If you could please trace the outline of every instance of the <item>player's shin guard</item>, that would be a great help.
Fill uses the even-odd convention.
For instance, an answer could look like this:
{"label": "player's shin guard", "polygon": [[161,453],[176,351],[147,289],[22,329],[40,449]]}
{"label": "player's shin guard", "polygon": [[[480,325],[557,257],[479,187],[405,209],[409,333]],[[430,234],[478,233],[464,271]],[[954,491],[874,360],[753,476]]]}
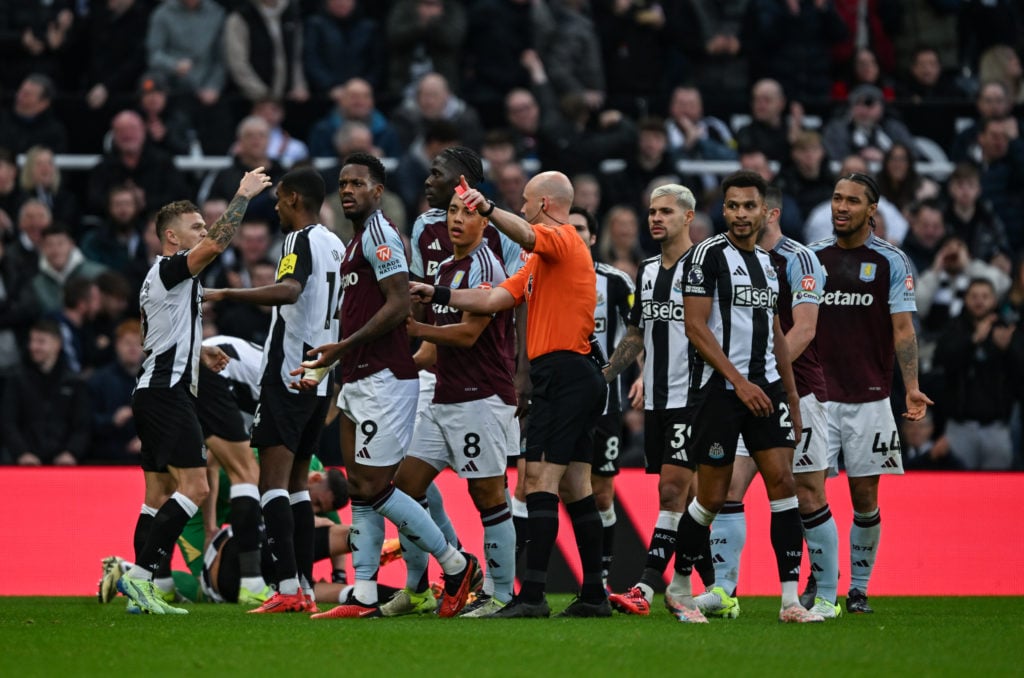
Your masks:
{"label": "player's shin guard", "polygon": [[242,577],[261,577],[259,537],[260,517],[260,499],[257,485],[249,483],[241,483],[230,486],[231,523],[233,534],[238,543],[240,573]]}
{"label": "player's shin guard", "polygon": [[834,605],[836,601],[839,569],[838,564],[838,539],[837,526],[827,503],[824,507],[810,514],[801,516],[804,538],[807,545],[811,571],[815,579],[818,595]]}
{"label": "player's shin guard", "polygon": [[294,544],[294,519],[287,490],[283,489],[270,489],[261,496],[261,504],[267,535],[268,544],[275,561],[275,572],[280,594],[293,595],[298,592],[298,574]]}
{"label": "player's shin guard", "polygon": [[510,509],[506,503],[479,512],[484,530],[484,546],[483,553],[486,564],[486,570],[493,587],[491,594],[502,603],[508,602],[512,598],[515,574],[515,532]]}
{"label": "player's shin guard", "polygon": [[164,504],[153,519],[149,536],[142,551],[140,562],[135,565],[151,573],[157,572],[163,559],[170,557],[175,543],[189,519],[198,511],[197,505],[184,495],[176,491]]}
{"label": "player's shin guard", "polygon": [[571,520],[580,557],[583,577],[580,598],[586,603],[600,603],[606,596],[602,579],[602,529],[601,520],[594,497],[591,495],[565,506]]}
{"label": "player's shin guard", "polygon": [[770,533],[772,545],[776,556],[779,577],[783,591],[782,608],[799,603],[797,591],[803,542],[801,524],[797,506],[797,498],[793,497],[770,501],[771,515]]}
{"label": "player's shin guard", "polygon": [[307,594],[311,592],[313,584],[314,543],[315,519],[309,492],[305,491],[291,493],[289,497],[294,525],[294,546],[297,571],[304,586],[310,589]]}
{"label": "player's shin guard", "polygon": [[138,563],[142,561],[142,553],[152,528],[153,521],[159,509],[143,504],[138,517],[133,537],[134,555],[134,562]]}
{"label": "player's shin guard", "polygon": [[713,522],[710,542],[714,567],[715,585],[723,588],[730,596],[735,595],[737,584],[740,559],[746,538],[746,522],[743,502],[727,502]]}
{"label": "player's shin guard", "polygon": [[391,486],[372,500],[374,509],[395,524],[399,531],[420,548],[435,556],[445,573],[450,574],[457,573],[465,567],[465,561],[453,545],[449,544],[426,510],[408,495],[395,487]]}
{"label": "player's shin guard", "polygon": [[442,495],[436,484],[432,482],[428,487],[426,492],[427,508],[433,521],[441,531],[447,542],[457,547],[461,546],[453,525],[445,509]]}
{"label": "player's shin guard", "polygon": [[528,526],[530,537],[526,558],[526,570],[522,578],[520,596],[526,603],[539,603],[543,598],[546,586],[547,569],[558,531],[558,495],[541,491],[527,494]]}
{"label": "player's shin guard", "polygon": [[866,593],[877,554],[880,538],[880,512],[877,507],[874,511],[867,513],[854,512],[853,523],[850,532],[851,562],[851,587]]}
{"label": "player's shin guard", "polygon": [[675,572],[685,576],[691,576],[694,564],[703,557],[707,550],[707,545],[710,535],[710,525],[714,519],[715,514],[702,507],[695,498],[679,520],[676,541],[676,549]]}
{"label": "player's shin guard", "polygon": [[[429,554],[421,548],[408,537],[400,532],[399,537],[402,549],[402,556],[407,569],[406,588],[419,593],[425,591],[429,584],[427,576],[429,561]],[[424,511],[428,511],[428,497],[423,497],[415,500],[422,506]]]}
{"label": "player's shin guard", "polygon": [[599,510],[602,526],[602,580],[606,582],[610,574],[614,558],[615,527],[617,518],[614,505],[605,510]]}
{"label": "player's shin guard", "polygon": [[677,549],[677,534],[682,513],[662,510],[658,514],[649,544],[643,573],[640,581],[648,586],[652,591],[661,584],[663,575]]}
{"label": "player's shin guard", "polygon": [[352,523],[350,531],[351,558],[356,580],[354,593],[360,602],[368,605],[377,603],[377,591],[376,578],[380,560],[380,553],[384,538],[384,517],[375,511],[372,505],[365,501],[353,499],[351,503],[352,509]]}

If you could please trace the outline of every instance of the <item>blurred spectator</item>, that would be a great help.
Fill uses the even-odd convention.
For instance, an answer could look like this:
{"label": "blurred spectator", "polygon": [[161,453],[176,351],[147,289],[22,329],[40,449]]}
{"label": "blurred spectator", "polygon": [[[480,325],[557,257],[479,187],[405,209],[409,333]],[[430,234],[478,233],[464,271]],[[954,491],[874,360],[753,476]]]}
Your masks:
{"label": "blurred spectator", "polygon": [[335,156],[333,140],[335,134],[344,122],[355,121],[364,123],[371,129],[374,144],[386,157],[400,157],[401,147],[397,135],[386,117],[375,108],[373,89],[367,81],[359,78],[354,78],[345,83],[335,109],[315,124],[310,133],[309,148],[313,157],[331,157]]}
{"label": "blurred spectator", "polygon": [[[803,131],[796,136],[792,145],[789,160],[783,164],[776,181],[781,190],[795,199],[801,215],[808,216],[818,204],[830,200],[835,184],[835,179],[830,170],[819,132]],[[802,232],[795,235],[798,241],[802,239]]]}
{"label": "blurred spectator", "polygon": [[86,376],[95,367],[100,364],[99,355],[103,346],[99,341],[93,323],[100,309],[100,292],[94,280],[83,276],[75,276],[66,281],[63,288],[62,308],[59,313],[55,313],[50,316],[57,321],[61,329],[64,363],[70,371],[81,376]]}
{"label": "blurred spectator", "polygon": [[253,104],[252,114],[265,120],[269,127],[267,154],[269,158],[280,164],[286,169],[291,167],[296,163],[307,160],[310,154],[307,146],[303,141],[294,138],[282,127],[285,117],[285,109],[279,100],[272,99],[266,99]]}
{"label": "blurred spectator", "polygon": [[958,67],[958,58],[959,40],[957,30],[957,15],[962,4],[961,0],[901,0],[901,29],[893,36],[896,59],[896,72],[904,73],[909,70],[915,49],[921,44],[933,46],[939,56],[942,68],[951,69]]}
{"label": "blurred spectator", "polygon": [[694,218],[691,222],[689,232],[691,242],[696,245],[714,235],[714,229],[712,221],[706,212],[700,211],[694,212]]}
{"label": "blurred spectator", "polygon": [[443,76],[452,87],[459,89],[461,49],[467,29],[466,11],[458,0],[396,0],[387,18],[387,45],[389,68],[387,92],[395,100],[406,97],[410,87],[429,72],[436,72]]}
{"label": "blurred spectator", "polygon": [[28,359],[6,382],[0,424],[5,444],[17,465],[36,466],[45,464],[76,465],[88,449],[90,430],[90,413],[87,390],[84,383],[68,370],[62,359],[60,329],[53,321],[41,320],[33,325],[29,333]]}
{"label": "blurred spectator", "polygon": [[[871,54],[875,69],[888,73],[893,73],[895,65],[895,55],[891,37],[899,31],[902,14],[900,0],[834,0],[833,5],[848,29],[846,38],[832,46],[832,62],[837,65],[846,64],[856,61],[858,71],[861,51],[867,51]],[[865,82],[882,86],[873,78],[861,79],[854,84]],[[846,101],[845,91],[838,99]]]}
{"label": "blurred spectator", "polygon": [[703,100],[700,90],[694,86],[679,86],[673,91],[669,106],[669,116],[665,123],[669,151],[678,158],[701,160],[727,160],[736,158],[736,142],[727,124],[718,118],[704,115]]}
{"label": "blurred spectator", "polygon": [[923,341],[934,338],[950,325],[950,321],[960,317],[965,308],[965,300],[973,280],[982,279],[989,282],[994,292],[989,311],[995,310],[996,300],[1007,293],[1011,285],[1010,277],[994,267],[972,256],[963,241],[955,237],[947,239],[939,250],[930,268],[919,275],[915,290],[919,317],[923,330]]}
{"label": "blurred spectator", "polygon": [[751,105],[752,119],[750,123],[737,131],[736,138],[739,149],[756,149],[761,151],[772,161],[783,162],[789,156],[791,140],[800,129],[802,110],[797,104],[793,109],[793,115],[788,122],[785,117],[786,99],[781,86],[776,80],[762,79],[755,83],[751,92]]}
{"label": "blurred spectator", "polygon": [[[267,340],[273,307],[240,303],[232,304],[220,303],[217,309],[217,327],[219,331],[262,345]],[[249,263],[245,268],[245,284],[236,286],[249,287],[260,287],[274,284],[278,266],[270,258]]]}
{"label": "blurred spectator", "polygon": [[[975,102],[977,114],[974,122],[956,135],[951,148],[950,159],[955,162],[971,161],[980,163],[981,151],[977,142],[979,128],[986,119],[995,118],[1000,119],[1009,117],[1013,108],[1006,85],[999,81],[982,81]],[[1019,123],[1015,117],[1007,123],[1011,138],[1017,138],[1019,130]]]}
{"label": "blurred spectator", "polygon": [[963,315],[950,323],[941,338],[935,353],[935,364],[943,369],[944,392],[938,401],[948,417],[945,434],[951,452],[968,470],[1010,470],[1013,458],[1009,420],[1024,365],[1024,353],[1021,342],[1014,337],[1016,326],[1002,321],[996,313],[997,293],[988,279],[971,280],[966,292]]}
{"label": "blurred spectator", "polygon": [[520,213],[523,206],[523,192],[528,178],[526,173],[519,163],[512,162],[503,165],[498,169],[495,178],[497,193],[496,203],[503,208],[516,214]]}
{"label": "blurred spectator", "polygon": [[297,5],[288,0],[242,0],[225,20],[223,36],[225,64],[232,80],[243,96],[252,103],[266,99],[290,100],[304,103],[310,97],[303,66],[303,28]]}
{"label": "blurred spectator", "polygon": [[891,102],[895,100],[895,87],[892,80],[880,70],[879,62],[875,54],[869,48],[858,48],[850,65],[849,74],[833,82],[832,89],[832,100],[846,102],[851,91],[862,84],[874,85],[881,91],[886,102]]}
{"label": "blurred spectator", "polygon": [[81,241],[81,249],[84,256],[89,259],[131,278],[148,269],[149,263],[146,258],[146,248],[142,233],[142,215],[135,190],[131,186],[119,185],[111,189],[108,198],[106,217],[99,226],[85,234]]}
{"label": "blurred spectator", "polygon": [[467,38],[463,48],[464,74],[462,94],[477,110],[486,127],[500,124],[504,97],[506,93],[516,88],[531,86],[528,60],[539,60],[538,47],[547,43],[549,33],[553,27],[553,21],[545,3],[528,0],[478,0],[469,7]]}
{"label": "blurred spectator", "polygon": [[192,150],[192,143],[198,138],[191,121],[183,109],[170,99],[167,79],[159,73],[144,75],[138,85],[138,110],[144,121],[148,142],[157,148],[172,156],[189,154]]}
{"label": "blurred spectator", "polygon": [[982,197],[991,203],[993,209],[1003,222],[1013,251],[1018,252],[1024,249],[1024,141],[1018,135],[1017,121],[1011,117],[999,119],[988,119],[979,127],[978,142],[981,153],[980,165]]}
{"label": "blurred spectator", "polygon": [[[271,229],[267,221],[246,219],[240,225],[231,247],[233,255],[231,264],[218,273],[218,277],[211,286],[221,288],[255,288],[252,271],[254,267],[271,258],[271,249],[274,241]],[[217,304],[218,311],[235,303],[223,301]]]}
{"label": "blurred spectator", "polygon": [[41,73],[56,79],[62,72],[60,61],[66,48],[74,22],[74,15],[71,10],[72,4],[69,0],[54,0],[50,2],[20,1],[9,1],[0,3],[0,54],[4,65],[0,70],[0,89],[14,89],[29,73]]}
{"label": "blurred spectator", "polygon": [[110,150],[90,173],[88,195],[88,213],[96,215],[104,214],[106,208],[110,189],[117,184],[131,184],[135,189],[142,209],[157,209],[174,200],[186,198],[189,194],[184,179],[174,165],[172,158],[163,151],[146,143],[146,130],[141,116],[133,111],[123,111],[114,117],[111,126],[112,138]]}
{"label": "blurred spectator", "polygon": [[85,100],[90,109],[108,111],[121,109],[129,103],[135,87],[146,66],[145,38],[148,26],[148,11],[138,0],[107,0],[91,3],[85,31],[87,65],[84,71]]}
{"label": "blurred spectator", "polygon": [[928,46],[921,46],[914,50],[913,60],[907,78],[897,90],[904,121],[916,136],[924,136],[947,148],[952,140],[956,115],[958,111],[956,105],[965,99],[963,92],[956,83],[952,74],[942,69],[936,50]]}
{"label": "blurred spectator", "polygon": [[94,338],[95,364],[99,366],[110,364],[116,357],[115,348],[117,326],[130,315],[134,318],[138,316],[138,297],[141,284],[133,286],[126,277],[116,272],[109,270],[97,275],[94,281],[99,292],[99,309],[92,323]]}
{"label": "blurred spectator", "polygon": [[887,115],[882,93],[877,87],[870,85],[860,85],[850,93],[848,109],[836,115],[826,125],[823,132],[823,142],[830,158],[843,158],[853,153],[858,153],[870,162],[881,162],[886,151],[895,143],[901,143],[910,148],[914,147],[913,137],[904,124]]}
{"label": "blurred spectator", "polygon": [[1005,273],[1010,273],[1013,254],[1002,222],[987,203],[981,199],[980,175],[977,167],[967,162],[956,166],[948,181],[947,188],[949,198],[944,213],[944,220],[951,232],[966,243],[972,256],[996,266]]}
{"label": "blurred spectator", "polygon": [[425,182],[430,173],[431,166],[437,155],[447,148],[461,144],[460,130],[454,123],[443,120],[429,122],[422,136],[417,138],[399,160],[398,166],[391,175],[391,185],[402,199],[407,214],[418,214],[424,210],[419,209]]}
{"label": "blurred spectator", "polygon": [[[682,24],[687,29],[681,47],[691,63],[695,86],[707,96],[706,107],[715,115],[724,115],[746,109],[749,101],[749,40],[753,38],[753,28],[748,11],[749,0],[690,0],[682,6],[688,14]],[[629,2],[614,0],[621,6]],[[610,25],[609,30],[615,32],[615,27]],[[609,78],[609,88],[614,86]]]}
{"label": "blurred spectator", "polygon": [[94,372],[87,383],[92,407],[93,437],[89,461],[104,463],[136,463],[141,450],[141,443],[136,432],[131,404],[137,374],[143,359],[141,326],[138,320],[125,320],[117,327],[115,343],[116,360]]}
{"label": "blurred spectator", "polygon": [[[610,204],[630,206],[637,214],[646,213],[646,204],[642,202],[642,195],[644,190],[654,177],[675,174],[675,164],[668,150],[668,138],[664,121],[660,118],[649,117],[640,121],[637,127],[635,144],[626,158],[625,167],[620,171],[606,176],[604,192]],[[645,250],[654,245],[647,228],[638,236]]]}
{"label": "blurred spectator", "polygon": [[961,46],[960,57],[965,66],[976,72],[980,56],[991,47],[1000,44],[1020,46],[1020,39],[1024,29],[1024,16],[1020,3],[1015,0],[984,0],[963,3],[957,20]]}
{"label": "blurred spectator", "polygon": [[12,250],[11,254],[17,268],[26,280],[31,278],[38,270],[42,237],[43,232],[52,224],[52,216],[48,207],[38,200],[31,198],[22,203],[17,214],[17,223],[18,239],[11,245]]}
{"label": "blurred spectator", "polygon": [[17,209],[22,200],[18,186],[18,169],[14,155],[6,148],[0,147],[0,241],[7,241],[12,239],[14,235],[14,221],[17,213]]}
{"label": "blurred spectator", "polygon": [[60,170],[56,166],[53,150],[42,146],[34,146],[27,151],[20,178],[21,191],[23,199],[33,198],[40,201],[48,207],[54,220],[68,224],[75,232],[80,231],[78,204],[74,193],[62,187]]}
{"label": "blurred spectator", "polygon": [[603,216],[602,203],[602,193],[600,181],[593,175],[585,173],[573,176],[571,182],[574,189],[574,195],[573,206],[586,210],[590,214],[599,219]]}
{"label": "blurred spectator", "polygon": [[598,259],[625,272],[631,279],[635,279],[638,265],[646,256],[639,243],[639,221],[636,213],[628,206],[616,205],[610,209],[603,223],[597,245]]}
{"label": "blurred spectator", "polygon": [[56,92],[53,80],[47,76],[36,73],[25,78],[17,89],[11,110],[0,112],[0,146],[8,149],[16,155],[24,152],[34,146],[43,146],[60,153],[67,151],[67,133],[64,125],[52,110],[53,98]]}
{"label": "blurred spectator", "polygon": [[[902,244],[902,249],[916,269],[921,275],[938,261],[937,256],[949,233],[944,222],[940,205],[934,201],[926,201],[912,204],[908,210],[909,222],[909,231]],[[920,295],[920,286],[917,291]]]}
{"label": "blurred spectator", "polygon": [[31,296],[23,291],[31,279],[18,266],[18,258],[12,243],[6,243],[0,238],[0,384],[19,363],[21,359],[20,349],[24,344],[29,326],[38,314],[34,301]]}
{"label": "blurred spectator", "polygon": [[538,75],[543,82],[536,83],[533,90],[518,88],[512,90],[505,96],[505,106],[506,120],[512,135],[516,160],[538,160],[543,167],[556,166],[558,145],[554,127],[562,121],[554,95],[548,83],[542,66],[537,60]]}
{"label": "blurred spectator", "polygon": [[748,53],[754,77],[769,77],[779,82],[790,99],[803,103],[825,102],[830,94],[831,49],[848,36],[847,27],[829,0],[752,0],[747,11],[752,14],[755,38]]}
{"label": "blurred spectator", "polygon": [[[374,146],[373,137],[369,127],[362,122],[352,121],[343,124],[334,137],[336,164],[321,172],[328,190],[325,199],[325,206],[333,216],[333,224],[329,226],[346,244],[352,239],[354,232],[354,225],[344,214],[337,188],[340,170],[345,158],[356,152],[366,152],[381,158],[381,151]],[[403,233],[407,235],[411,225],[407,218],[402,199],[392,191],[385,187],[381,202],[382,213]]]}
{"label": "blurred spectator", "polygon": [[323,0],[323,9],[305,19],[305,32],[303,38],[303,60],[310,89],[314,94],[336,100],[341,95],[343,84],[353,78],[362,78],[379,91],[384,84],[385,40],[376,21],[363,16],[357,0]]}
{"label": "blurred spectator", "polygon": [[[556,142],[556,159],[543,167],[559,167],[569,175],[598,168],[603,159],[629,157],[633,155],[637,139],[636,127],[618,110],[605,110],[595,115],[579,94],[566,94],[561,101],[561,119],[550,128],[549,134]],[[652,142],[660,146],[662,156],[667,157],[665,150],[667,144],[664,123],[658,118],[659,129],[654,133],[661,141]]]}
{"label": "blurred spectator", "polygon": [[516,162],[516,153],[512,133],[507,129],[489,130],[485,135],[481,150],[481,154],[485,175],[480,190],[491,199],[497,199],[497,175],[505,165]]}
{"label": "blurred spectator", "polygon": [[902,143],[896,142],[886,151],[876,178],[882,195],[886,197],[903,212],[914,202],[937,197],[939,193],[939,186],[933,181],[917,173],[911,149]]}
{"label": "blurred spectator", "polygon": [[[244,174],[262,166],[275,185],[284,173],[284,169],[268,156],[268,150],[270,127],[262,117],[251,115],[241,120],[236,129],[236,140],[233,149],[232,165],[216,173],[208,192],[208,196],[228,200],[232,199]],[[271,191],[266,191],[250,201],[245,216],[245,220],[261,220],[276,225],[278,221],[275,209],[276,199]]]}
{"label": "blurred spectator", "polygon": [[[898,208],[885,198],[880,197],[875,218],[876,223],[875,234],[898,246],[903,242],[908,231],[908,223]],[[831,217],[831,196],[830,198],[815,207],[805,221],[803,242],[810,243],[829,237],[834,232]],[[864,159],[858,155],[849,155],[843,159],[838,177],[842,177],[854,172],[872,175]],[[885,235],[880,231],[879,226],[884,227]]]}
{"label": "blurred spectator", "polygon": [[225,104],[221,99],[226,77],[222,36],[225,14],[224,9],[214,0],[166,0],[157,7],[151,16],[146,41],[149,69],[168,78],[173,94],[181,96],[183,106],[195,122],[204,152],[214,154],[225,152],[230,142],[231,121]]}
{"label": "blurred spectator", "polygon": [[988,49],[982,54],[979,65],[979,79],[983,81],[995,81],[1002,82],[1007,88],[1011,103],[1016,104],[1024,103],[1024,70],[1019,57],[1012,47],[1005,45],[997,45]]}
{"label": "blurred spectator", "polygon": [[601,46],[594,24],[587,14],[588,0],[550,0],[557,39],[551,40],[544,49],[542,56],[554,89],[561,94],[573,93],[582,95],[588,106],[598,111],[605,101],[607,93],[602,61]]}
{"label": "blurred spectator", "polygon": [[950,453],[948,440],[943,436],[937,441],[933,439],[935,428],[931,412],[927,412],[924,418],[916,421],[904,419],[901,425],[901,430],[903,445],[902,452],[905,470],[942,470],[946,471],[963,470],[963,464]]}
{"label": "blurred spectator", "polygon": [[67,226],[55,223],[43,231],[39,247],[40,253],[39,270],[32,279],[29,286],[41,312],[55,312],[61,310],[65,283],[72,278],[77,277],[90,279],[107,269],[102,265],[88,260],[76,245]]}
{"label": "blurred spectator", "polygon": [[439,74],[431,72],[423,76],[417,84],[412,96],[406,97],[391,115],[392,124],[403,148],[408,148],[417,140],[421,141],[427,127],[433,122],[444,121],[451,123],[457,128],[462,145],[478,150],[482,141],[483,131],[476,111],[464,101],[452,93],[445,78]]}

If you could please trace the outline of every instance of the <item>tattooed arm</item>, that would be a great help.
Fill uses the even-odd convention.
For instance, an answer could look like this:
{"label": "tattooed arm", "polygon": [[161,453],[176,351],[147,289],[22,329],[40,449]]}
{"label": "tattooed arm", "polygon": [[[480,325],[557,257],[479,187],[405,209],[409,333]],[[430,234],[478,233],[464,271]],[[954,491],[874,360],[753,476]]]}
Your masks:
{"label": "tattooed arm", "polygon": [[918,345],[910,311],[892,314],[894,347],[896,358],[905,386],[907,412],[902,416],[913,421],[921,420],[926,414],[927,406],[935,403],[919,390],[918,371]]}
{"label": "tattooed arm", "polygon": [[628,325],[626,335],[620,342],[609,359],[609,365],[604,371],[605,380],[610,383],[637,358],[644,348],[643,335],[640,329],[632,325]]}
{"label": "tattooed arm", "polygon": [[197,275],[228,247],[233,238],[251,200],[271,184],[269,177],[260,166],[242,177],[238,191],[221,217],[212,225],[208,227],[207,234],[200,243],[190,250],[188,256],[188,267],[192,275]]}

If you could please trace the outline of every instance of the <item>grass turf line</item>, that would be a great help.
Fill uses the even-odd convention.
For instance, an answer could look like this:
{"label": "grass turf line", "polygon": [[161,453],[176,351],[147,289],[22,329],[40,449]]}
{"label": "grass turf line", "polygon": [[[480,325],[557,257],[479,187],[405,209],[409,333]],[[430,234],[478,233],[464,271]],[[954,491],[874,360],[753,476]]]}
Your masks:
{"label": "grass turf line", "polygon": [[[707,627],[680,624],[664,610],[659,595],[650,617],[640,618],[617,614],[611,619],[489,620],[439,620],[430,616],[367,620],[309,620],[306,615],[247,615],[235,605],[192,605],[188,616],[125,615],[123,597],[103,606],[86,597],[0,598],[0,676],[150,674],[307,675],[321,670],[351,672],[357,675],[406,674],[458,676],[588,676],[677,675],[702,670],[733,675],[910,675],[1018,675],[1024,665],[1024,598],[871,598],[875,615],[848,616],[818,625],[778,625],[778,598],[742,597],[743,614],[736,620],[713,620]],[[554,613],[563,609],[571,597],[560,595],[549,598]]]}

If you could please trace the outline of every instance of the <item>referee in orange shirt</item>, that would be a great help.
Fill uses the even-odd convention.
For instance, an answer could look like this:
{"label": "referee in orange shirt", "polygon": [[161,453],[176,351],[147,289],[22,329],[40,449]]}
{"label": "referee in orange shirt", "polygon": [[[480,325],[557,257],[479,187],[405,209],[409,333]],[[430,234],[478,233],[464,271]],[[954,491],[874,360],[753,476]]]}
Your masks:
{"label": "referee in orange shirt", "polygon": [[547,617],[551,613],[545,597],[547,569],[558,531],[558,501],[560,493],[572,521],[583,570],[581,594],[558,616],[569,617],[612,616],[601,578],[602,526],[590,483],[593,430],[605,404],[606,388],[597,356],[590,355],[596,300],[596,278],[590,252],[568,220],[574,189],[564,173],[545,172],[531,179],[524,188],[523,218],[498,208],[462,179],[462,198],[469,209],[477,209],[501,231],[532,254],[522,269],[495,289],[456,289],[419,283],[410,284],[413,300],[483,314],[492,314],[527,302],[528,306],[526,337],[533,391],[526,440],[526,489],[530,540],[527,549],[527,567],[519,595],[493,617]]}

